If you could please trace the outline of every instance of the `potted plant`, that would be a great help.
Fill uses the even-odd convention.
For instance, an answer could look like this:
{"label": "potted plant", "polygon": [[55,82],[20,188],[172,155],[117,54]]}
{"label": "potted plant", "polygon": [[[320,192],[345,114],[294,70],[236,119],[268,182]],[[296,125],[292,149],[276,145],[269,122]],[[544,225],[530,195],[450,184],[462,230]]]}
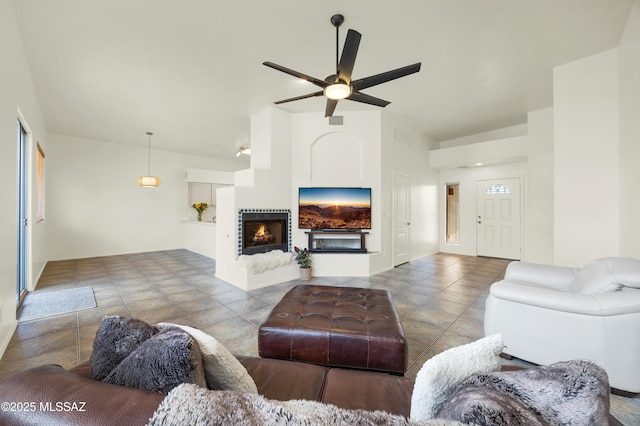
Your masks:
{"label": "potted plant", "polygon": [[299,266],[300,266],[301,280],[311,280],[311,262],[312,264],[311,256],[311,252],[307,248],[301,249],[298,247],[293,247],[296,254],[295,259]]}

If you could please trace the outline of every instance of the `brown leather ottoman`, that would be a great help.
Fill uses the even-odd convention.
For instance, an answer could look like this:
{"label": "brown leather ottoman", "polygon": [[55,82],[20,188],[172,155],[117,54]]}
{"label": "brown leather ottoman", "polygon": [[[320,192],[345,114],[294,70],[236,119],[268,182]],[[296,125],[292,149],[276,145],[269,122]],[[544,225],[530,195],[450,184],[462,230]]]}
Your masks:
{"label": "brown leather ottoman", "polygon": [[259,329],[258,345],[260,357],[303,361],[330,366],[338,366],[377,370],[403,375],[407,366],[408,348],[403,329],[388,291],[384,290],[344,287],[299,285],[290,290],[273,309],[269,316]]}

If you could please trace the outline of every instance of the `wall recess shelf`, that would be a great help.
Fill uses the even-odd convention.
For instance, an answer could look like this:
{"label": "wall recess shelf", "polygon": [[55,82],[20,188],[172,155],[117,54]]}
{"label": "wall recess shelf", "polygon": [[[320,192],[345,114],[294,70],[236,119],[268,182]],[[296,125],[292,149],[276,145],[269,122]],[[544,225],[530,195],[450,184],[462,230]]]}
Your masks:
{"label": "wall recess shelf", "polygon": [[308,246],[309,250],[314,253],[367,253],[365,236],[369,233],[365,231],[325,230],[305,232],[309,237]]}

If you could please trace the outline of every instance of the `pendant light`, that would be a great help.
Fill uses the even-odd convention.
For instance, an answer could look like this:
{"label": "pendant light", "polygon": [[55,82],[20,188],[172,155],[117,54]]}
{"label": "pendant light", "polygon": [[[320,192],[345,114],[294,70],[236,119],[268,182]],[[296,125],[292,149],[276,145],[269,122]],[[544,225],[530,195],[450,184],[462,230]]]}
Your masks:
{"label": "pendant light", "polygon": [[153,176],[151,176],[150,169],[150,139],[153,134],[154,133],[148,132],[145,133],[148,135],[148,176],[140,176],[138,179],[138,184],[142,187],[158,187],[160,184],[160,178]]}

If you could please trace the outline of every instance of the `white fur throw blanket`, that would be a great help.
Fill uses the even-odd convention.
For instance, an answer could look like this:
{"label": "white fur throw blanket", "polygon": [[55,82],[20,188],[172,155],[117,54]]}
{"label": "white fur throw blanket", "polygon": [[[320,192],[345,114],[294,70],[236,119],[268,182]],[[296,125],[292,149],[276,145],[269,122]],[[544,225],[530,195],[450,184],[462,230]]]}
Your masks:
{"label": "white fur throw blanket", "polygon": [[258,425],[307,426],[319,425],[326,426],[376,425],[403,426],[460,426],[464,424],[455,421],[443,420],[410,421],[403,417],[380,411],[352,410],[341,409],[333,405],[304,400],[282,401],[269,400],[259,395],[239,393],[232,391],[212,391],[190,384],[183,384],[173,389],[163,401],[149,421],[148,426],[188,425],[193,426],[228,425],[252,426]]}
{"label": "white fur throw blanket", "polygon": [[293,259],[293,254],[289,252],[286,253],[281,250],[274,250],[266,253],[262,253],[251,255],[241,255],[238,260],[240,265],[246,268],[251,272],[255,274],[290,264]]}

